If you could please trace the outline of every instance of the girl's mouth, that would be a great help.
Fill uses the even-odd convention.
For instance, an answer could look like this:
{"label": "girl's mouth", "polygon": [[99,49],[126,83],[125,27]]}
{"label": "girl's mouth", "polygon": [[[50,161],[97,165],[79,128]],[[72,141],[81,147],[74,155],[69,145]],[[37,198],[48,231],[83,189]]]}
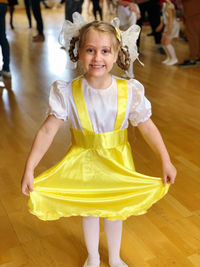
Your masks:
{"label": "girl's mouth", "polygon": [[90,64],[89,66],[94,69],[99,70],[97,69],[101,69],[105,67],[105,65],[97,64]]}

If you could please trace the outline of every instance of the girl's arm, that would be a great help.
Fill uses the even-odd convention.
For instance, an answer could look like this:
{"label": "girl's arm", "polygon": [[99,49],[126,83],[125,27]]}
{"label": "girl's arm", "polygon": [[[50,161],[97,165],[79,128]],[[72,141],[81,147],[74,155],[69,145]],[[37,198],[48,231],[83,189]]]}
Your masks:
{"label": "girl's arm", "polygon": [[162,163],[163,173],[163,182],[165,186],[168,183],[173,184],[175,180],[176,174],[177,173],[175,168],[172,163],[171,164],[170,158],[162,138],[160,132],[150,118],[146,121],[141,123],[139,123],[138,128],[146,142],[151,148],[160,158]]}
{"label": "girl's arm", "polygon": [[26,162],[24,172],[21,183],[22,193],[28,196],[29,196],[29,191],[32,192],[33,190],[34,170],[47,151],[51,144],[56,133],[63,122],[63,120],[59,119],[52,115],[49,115],[38,131],[35,137],[29,154]]}
{"label": "girl's arm", "polygon": [[155,31],[157,32],[161,32],[164,26],[163,18],[161,16],[160,23],[156,28]]}
{"label": "girl's arm", "polygon": [[169,22],[167,35],[171,35],[173,27],[173,23],[174,15],[173,10],[170,8],[167,9],[169,19],[168,24]]}

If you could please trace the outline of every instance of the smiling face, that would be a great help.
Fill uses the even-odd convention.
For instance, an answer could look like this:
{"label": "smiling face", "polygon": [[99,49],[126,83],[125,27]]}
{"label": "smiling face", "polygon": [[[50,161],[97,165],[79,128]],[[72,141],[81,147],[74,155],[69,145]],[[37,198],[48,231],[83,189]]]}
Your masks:
{"label": "smiling face", "polygon": [[112,39],[108,33],[106,33],[92,29],[87,32],[85,40],[83,44],[79,49],[79,58],[83,65],[83,67],[87,75],[91,77],[96,77],[98,78],[102,77],[110,72],[113,66],[117,59],[117,52],[114,48],[113,46]]}

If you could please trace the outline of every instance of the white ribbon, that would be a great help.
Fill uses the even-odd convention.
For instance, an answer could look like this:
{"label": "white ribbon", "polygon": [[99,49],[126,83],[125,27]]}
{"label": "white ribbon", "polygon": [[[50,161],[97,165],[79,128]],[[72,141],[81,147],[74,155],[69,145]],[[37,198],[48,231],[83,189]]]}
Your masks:
{"label": "white ribbon", "polygon": [[[60,44],[66,49],[67,53],[67,68],[74,69],[77,67],[77,63],[72,62],[70,59],[68,52],[70,46],[70,42],[73,37],[75,37],[79,36],[79,32],[82,27],[87,24],[89,22],[85,20],[82,15],[77,12],[74,12],[72,16],[73,20],[73,24],[71,21],[65,20],[64,24],[63,24],[61,32],[58,39]],[[129,49],[130,57],[130,58],[133,63],[136,59],[140,60],[138,58],[139,54],[138,54],[136,42],[139,36],[140,31],[140,27],[137,25],[132,25],[125,31],[120,31],[123,46],[127,45]],[[119,18],[115,17],[110,23],[115,27],[119,28],[120,24]],[[75,51],[73,52],[77,53],[78,47],[78,41],[76,44]],[[140,62],[139,60],[140,64],[144,64]]]}

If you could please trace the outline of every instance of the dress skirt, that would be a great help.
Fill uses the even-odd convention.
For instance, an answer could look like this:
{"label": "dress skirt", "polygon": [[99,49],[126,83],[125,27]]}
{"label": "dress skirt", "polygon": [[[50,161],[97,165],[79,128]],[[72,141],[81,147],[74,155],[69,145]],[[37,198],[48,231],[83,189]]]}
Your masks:
{"label": "dress skirt", "polygon": [[[132,160],[131,149],[127,139],[127,130],[125,129],[105,134],[98,134],[86,136],[80,131],[73,129],[73,143],[67,154],[62,161],[36,178],[34,182],[34,190],[30,195],[29,206],[30,212],[43,220],[54,220],[61,217],[78,216],[92,216],[103,217],[112,220],[123,220],[132,215],[138,215],[146,213],[147,209],[164,196],[168,192],[169,185],[164,186],[161,178],[147,176],[136,172]],[[92,147],[89,146],[92,138],[94,138]]]}

